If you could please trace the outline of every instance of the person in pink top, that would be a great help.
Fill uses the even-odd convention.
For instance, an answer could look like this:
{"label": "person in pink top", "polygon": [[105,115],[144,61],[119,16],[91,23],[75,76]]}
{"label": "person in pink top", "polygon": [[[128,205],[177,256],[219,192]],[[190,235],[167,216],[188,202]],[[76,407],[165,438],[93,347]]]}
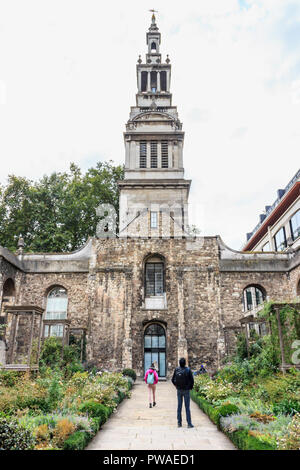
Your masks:
{"label": "person in pink top", "polygon": [[155,397],[156,384],[158,383],[158,375],[155,369],[155,367],[154,363],[152,363],[150,368],[147,370],[144,378],[145,382],[148,386],[149,398],[149,407],[152,408],[151,396],[151,392],[152,392],[153,398],[153,408],[156,404]]}

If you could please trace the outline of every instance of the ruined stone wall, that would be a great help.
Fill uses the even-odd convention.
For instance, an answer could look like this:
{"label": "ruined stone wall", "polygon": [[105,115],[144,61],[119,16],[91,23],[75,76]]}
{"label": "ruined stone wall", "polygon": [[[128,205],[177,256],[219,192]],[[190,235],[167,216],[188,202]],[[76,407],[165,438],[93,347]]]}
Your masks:
{"label": "ruined stone wall", "polygon": [[58,285],[63,287],[67,290],[68,296],[68,319],[70,319],[73,327],[86,327],[88,322],[88,306],[89,296],[88,289],[87,274],[83,273],[35,273],[23,273],[21,286],[18,298],[18,304],[27,305],[34,305],[46,309],[47,295],[52,288]]}
{"label": "ruined stone wall", "polygon": [[[300,272],[298,267],[289,272],[255,272],[236,270],[220,271],[219,246],[217,237],[204,237],[196,241],[179,238],[167,239],[156,238],[114,239],[93,239],[86,272],[63,272],[63,263],[60,272],[22,272],[8,263],[1,265],[2,279],[9,277],[15,279],[17,288],[16,302],[23,305],[30,304],[45,308],[47,295],[51,287],[58,285],[65,287],[68,293],[68,317],[73,328],[87,328],[87,359],[94,362],[99,366],[112,370],[120,370],[125,367],[133,367],[139,374],[143,374],[144,362],[144,331],[148,324],[155,321],[164,327],[166,334],[167,376],[171,375],[181,356],[188,357],[191,368],[198,368],[203,361],[212,369],[218,366],[225,351],[223,326],[240,326],[239,320],[243,314],[242,294],[245,287],[251,284],[259,285],[265,290],[269,300],[289,300],[295,297],[296,287]],[[145,260],[150,255],[159,254],[165,262],[166,307],[155,310],[145,308],[144,277]]]}
{"label": "ruined stone wall", "polygon": [[[148,239],[96,240],[97,262],[96,270],[108,271],[97,275],[96,300],[93,317],[94,332],[93,343],[94,355],[106,354],[107,346],[112,363],[135,368],[138,372],[143,373],[143,344],[145,327],[153,320],[163,325],[166,331],[167,349],[167,374],[171,374],[181,355],[188,355],[191,366],[196,366],[204,361],[217,365],[217,356],[218,340],[220,335],[219,322],[218,251],[217,241],[215,237],[207,238],[194,245],[192,241],[180,239]],[[165,260],[165,277],[167,308],[158,310],[144,309],[144,260],[151,254],[160,254]],[[106,336],[100,342],[94,333],[105,328]]]}
{"label": "ruined stone wall", "polygon": [[[6,280],[10,278],[14,281],[15,285],[20,273],[18,269],[10,263],[5,260],[4,258],[0,257],[0,316],[4,314],[2,302],[3,292],[3,286]],[[12,299],[13,302],[16,299]]]}
{"label": "ruined stone wall", "polygon": [[290,291],[288,281],[288,277],[286,273],[254,272],[222,272],[220,275],[221,307],[221,319],[224,326],[239,326],[239,320],[243,315],[243,290],[249,285],[255,285],[260,286],[265,290],[267,298],[270,300],[290,300]]}
{"label": "ruined stone wall", "polygon": [[289,273],[288,285],[289,283],[290,294],[292,300],[296,297],[300,298],[300,265],[296,267]]}

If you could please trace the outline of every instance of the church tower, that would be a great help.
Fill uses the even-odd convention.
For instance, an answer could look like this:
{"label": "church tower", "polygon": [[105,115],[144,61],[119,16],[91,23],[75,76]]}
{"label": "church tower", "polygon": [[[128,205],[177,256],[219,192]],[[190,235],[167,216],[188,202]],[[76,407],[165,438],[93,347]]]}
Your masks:
{"label": "church tower", "polygon": [[156,19],[153,12],[152,21],[146,36],[146,40],[148,49],[144,64],[140,55],[136,66],[137,74],[137,83],[136,106],[131,107],[130,116],[124,133],[125,153],[125,179],[119,182],[120,196],[120,219],[119,236],[157,237],[182,236],[186,233],[188,226],[188,198],[191,181],[184,179],[183,154],[184,133],[178,115],[176,106],[172,106],[172,95],[170,91],[171,73],[171,66],[169,56],[163,61],[160,51],[161,35],[156,24]]}

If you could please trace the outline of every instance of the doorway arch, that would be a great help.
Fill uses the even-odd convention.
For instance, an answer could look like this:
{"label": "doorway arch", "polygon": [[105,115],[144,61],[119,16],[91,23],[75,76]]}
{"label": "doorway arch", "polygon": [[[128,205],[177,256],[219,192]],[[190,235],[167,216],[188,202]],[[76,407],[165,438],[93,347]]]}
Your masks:
{"label": "doorway arch", "polygon": [[166,333],[164,327],[157,323],[153,323],[145,327],[144,336],[144,373],[150,367],[153,362],[157,362],[158,366],[158,377],[166,377]]}

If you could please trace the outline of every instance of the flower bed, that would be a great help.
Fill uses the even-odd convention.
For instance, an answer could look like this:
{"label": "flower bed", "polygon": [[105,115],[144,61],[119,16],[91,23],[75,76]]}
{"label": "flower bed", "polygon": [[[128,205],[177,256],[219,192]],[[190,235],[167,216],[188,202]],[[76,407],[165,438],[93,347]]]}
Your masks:
{"label": "flower bed", "polygon": [[190,396],[218,427],[222,431],[226,434],[237,447],[242,450],[300,450],[300,429],[299,396],[300,374],[294,370],[285,375],[279,373],[270,375],[263,378],[258,376],[251,381],[234,380],[235,384],[228,381],[229,371],[228,367],[220,371],[215,382],[208,375],[196,376],[195,381],[195,386]]}
{"label": "flower bed", "polygon": [[36,378],[32,378],[29,374],[21,374],[0,372],[0,449],[68,450],[77,450],[84,449],[89,442],[125,397],[129,397],[133,383],[133,379],[127,375],[119,373],[99,372],[76,372],[70,377],[66,378],[63,370],[53,370],[49,368]]}

